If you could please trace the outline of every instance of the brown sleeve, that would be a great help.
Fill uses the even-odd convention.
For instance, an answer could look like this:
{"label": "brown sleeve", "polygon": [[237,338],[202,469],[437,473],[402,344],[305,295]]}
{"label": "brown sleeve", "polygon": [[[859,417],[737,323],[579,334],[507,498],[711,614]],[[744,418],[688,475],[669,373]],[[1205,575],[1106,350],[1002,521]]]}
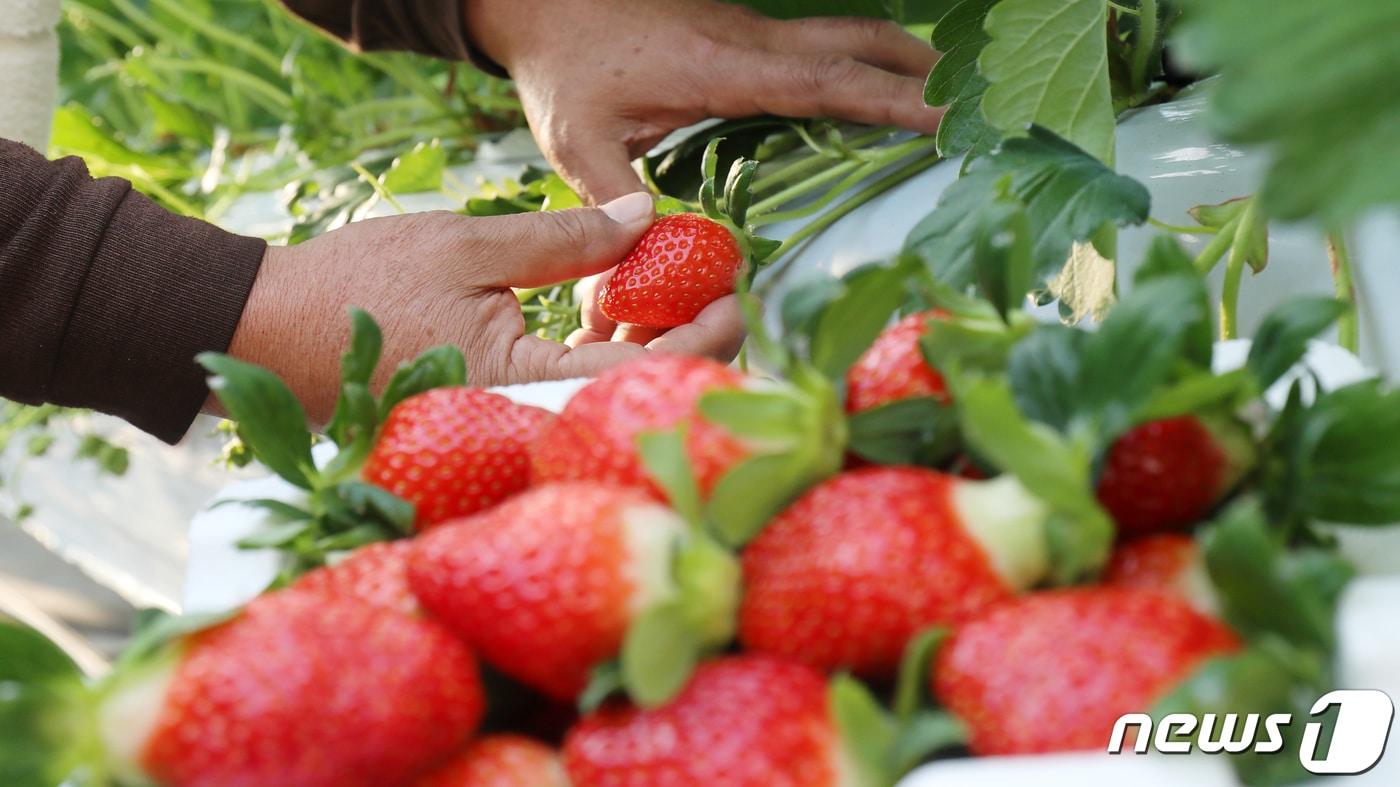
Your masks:
{"label": "brown sleeve", "polygon": [[503,78],[508,76],[503,68],[479,52],[470,41],[464,19],[464,0],[281,0],[291,11],[361,51],[386,50],[405,50],[445,59],[471,62],[486,73]]}
{"label": "brown sleeve", "polygon": [[51,162],[23,144],[0,139],[0,396],[31,404],[44,403],[89,408],[116,415],[170,443],[180,440],[208,395],[203,372],[192,359],[201,351],[227,351],[265,250],[264,241],[232,235],[206,223],[170,214],[117,178],[92,179],[77,157]]}

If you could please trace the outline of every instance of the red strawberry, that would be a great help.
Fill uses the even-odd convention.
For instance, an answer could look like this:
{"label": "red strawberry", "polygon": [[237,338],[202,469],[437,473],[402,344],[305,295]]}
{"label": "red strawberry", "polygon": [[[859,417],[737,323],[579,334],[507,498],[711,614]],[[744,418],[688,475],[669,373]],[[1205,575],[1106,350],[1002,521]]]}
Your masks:
{"label": "red strawberry", "polygon": [[483,510],[525,489],[529,483],[528,445],[548,424],[553,415],[539,408],[515,404],[503,396],[475,388],[437,388],[410,398],[397,405],[388,416],[363,471],[364,479],[413,503],[417,508],[416,526],[421,531],[446,520]]}
{"label": "red strawberry", "polygon": [[257,599],[233,620],[195,635],[163,659],[117,676],[100,709],[100,725],[113,759],[168,787],[238,787],[283,784],[305,787],[369,787],[406,782],[460,748],[474,731],[483,712],[483,696],[474,658],[465,646],[437,624],[355,600],[306,591],[282,591]]}
{"label": "red strawberry", "polygon": [[358,549],[340,562],[313,570],[299,578],[292,587],[324,593],[338,597],[350,597],[409,614],[421,614],[421,608],[409,589],[407,577],[407,557],[412,548],[411,541],[398,541],[373,543]]}
{"label": "red strawberry", "polygon": [[807,667],[769,657],[745,655],[702,664],[683,691],[667,705],[649,711],[612,705],[587,716],[568,734],[564,746],[565,764],[574,787],[629,785],[652,787],[693,787],[697,785],[722,785],[726,787],[835,787],[843,782],[844,750],[828,706],[828,688],[823,675]]}
{"label": "red strawberry", "polygon": [[895,670],[908,639],[931,624],[958,624],[991,603],[1002,601],[1042,579],[1048,567],[1043,508],[1009,478],[988,482],[974,482],[928,470],[906,467],[870,467],[844,473],[816,486],[770,523],[743,553],[745,593],[740,610],[740,639],[748,649],[785,656],[828,670],[848,668],[867,676],[887,676]]}
{"label": "red strawberry", "polygon": [[542,435],[531,448],[536,482],[584,480],[601,481],[645,488],[661,496],[641,464],[636,437],[645,432],[669,430],[681,424],[687,424],[687,452],[701,490],[708,493],[728,469],[749,456],[749,449],[727,431],[704,420],[696,409],[700,397],[708,391],[739,388],[745,380],[741,374],[714,361],[677,355],[655,354],[607,371],[571,399],[547,435]]}
{"label": "red strawberry", "polygon": [[[573,700],[585,686],[593,667],[617,654],[632,620],[641,612],[678,595],[671,571],[675,548],[687,531],[681,518],[640,490],[595,483],[562,483],[535,488],[487,512],[445,526],[420,538],[409,564],[410,585],[425,608],[457,632],[498,669],[555,698]],[[714,606],[721,638],[726,638],[724,621],[732,619],[732,595],[738,591],[730,587],[731,599],[711,598],[701,600]]]}
{"label": "red strawberry", "polygon": [[1188,677],[1207,659],[1238,650],[1239,639],[1219,621],[1201,614],[1179,599],[1160,593],[1127,588],[1092,587],[1031,594],[992,608],[959,628],[935,659],[931,684],[935,697],[965,722],[970,733],[969,748],[978,756],[1100,749],[1107,745],[1115,720],[1124,713],[1146,711]]}
{"label": "red strawberry", "polygon": [[930,319],[945,316],[939,311],[928,311],[906,317],[884,331],[847,372],[847,411],[853,413],[871,409],[901,399],[923,396],[933,397],[945,402],[949,399],[942,376],[928,365],[920,347],[920,340]]}
{"label": "red strawberry", "polygon": [[481,738],[471,743],[463,753],[440,769],[417,783],[416,787],[569,787],[569,782],[564,770],[560,756],[552,749],[530,738],[516,735],[503,734]]}
{"label": "red strawberry", "polygon": [[1208,575],[1200,549],[1196,541],[1188,535],[1172,533],[1143,537],[1120,544],[1113,553],[1101,577],[1102,584],[1163,592],[1181,598],[1205,614],[1216,614],[1219,608],[1214,586]]}
{"label": "red strawberry", "polygon": [[744,266],[744,253],[733,233],[722,224],[697,214],[675,214],[659,218],[620,264],[598,297],[604,315],[618,322],[654,328],[670,328],[691,322],[711,302],[734,291],[737,279]]}
{"label": "red strawberry", "polygon": [[1233,446],[1244,444],[1236,436],[1239,427],[1225,427],[1213,432],[1197,417],[1190,415],[1144,423],[1114,441],[1105,460],[1097,489],[1097,496],[1124,534],[1141,534],[1186,528],[1202,520],[1238,479],[1243,463],[1231,456],[1241,451]]}

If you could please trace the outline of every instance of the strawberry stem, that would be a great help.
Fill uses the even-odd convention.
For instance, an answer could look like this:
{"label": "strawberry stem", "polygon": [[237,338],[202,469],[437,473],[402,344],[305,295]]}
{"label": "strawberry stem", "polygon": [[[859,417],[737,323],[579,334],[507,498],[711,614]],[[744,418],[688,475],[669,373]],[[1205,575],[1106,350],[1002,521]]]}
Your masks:
{"label": "strawberry stem", "polygon": [[1327,233],[1327,243],[1335,289],[1336,297],[1350,307],[1338,320],[1338,343],[1353,354],[1359,353],[1359,331],[1351,262],[1345,239],[1344,233],[1337,231]]}
{"label": "strawberry stem", "polygon": [[[755,218],[750,223],[755,227],[812,215],[832,202],[858,183],[910,155],[927,151],[935,148],[936,140],[931,137],[916,137],[898,144],[893,145],[866,159],[849,161],[790,187],[753,205],[750,212]],[[807,205],[789,211],[772,212],[778,208],[813,191],[834,179],[845,175],[843,179],[820,197]]]}

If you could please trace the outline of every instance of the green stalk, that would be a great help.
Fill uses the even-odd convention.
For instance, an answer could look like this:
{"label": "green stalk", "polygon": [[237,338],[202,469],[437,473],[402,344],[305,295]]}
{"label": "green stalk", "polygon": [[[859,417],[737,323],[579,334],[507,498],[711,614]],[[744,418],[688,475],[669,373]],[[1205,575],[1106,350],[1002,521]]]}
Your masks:
{"label": "green stalk", "polygon": [[1341,346],[1354,354],[1359,353],[1359,326],[1351,261],[1343,232],[1336,231],[1327,233],[1327,245],[1334,283],[1336,297],[1348,304],[1349,310],[1338,319],[1338,341]]}
{"label": "green stalk", "polygon": [[1131,67],[1131,83],[1137,93],[1144,92],[1148,86],[1147,72],[1154,47],[1156,42],[1158,25],[1156,0],[1139,0],[1138,34]]}
{"label": "green stalk", "polygon": [[[756,227],[809,216],[826,206],[859,182],[910,155],[934,148],[936,141],[933,137],[917,137],[902,143],[893,145],[862,162],[850,162],[840,167],[834,167],[808,180],[794,185],[780,193],[757,203],[750,211],[750,215],[756,217],[749,222]],[[847,175],[843,180],[811,204],[785,212],[773,213],[772,210],[800,197],[842,174]],[[857,165],[852,171],[850,164]]]}
{"label": "green stalk", "polygon": [[[770,188],[804,177],[813,170],[821,169],[823,165],[830,165],[832,159],[822,155],[814,155],[801,158],[763,176],[756,178],[751,188],[755,194],[764,192]],[[895,130],[889,127],[883,127],[854,138],[847,142],[847,147],[853,150],[863,149],[891,135]]]}
{"label": "green stalk", "polygon": [[783,242],[766,261],[766,266],[773,265],[800,245],[814,238],[842,218],[915,175],[928,169],[942,159],[936,155],[918,158],[887,174],[869,185],[815,221],[803,227]]}
{"label": "green stalk", "polygon": [[1239,217],[1235,231],[1229,236],[1232,241],[1230,247],[1222,292],[1220,308],[1220,330],[1222,340],[1238,339],[1238,303],[1244,268],[1247,264],[1245,253],[1248,238],[1258,217],[1258,209],[1256,200],[1251,200]]}
{"label": "green stalk", "polygon": [[401,215],[406,213],[405,209],[387,189],[380,183],[379,179],[358,162],[351,162],[349,166],[374,190],[377,195],[389,204]]}
{"label": "green stalk", "polygon": [[245,53],[262,64],[274,75],[281,74],[281,62],[279,57],[257,43],[257,39],[219,25],[189,10],[184,3],[177,0],[149,0],[152,7],[159,8],[182,22],[194,31],[210,39]]}
{"label": "green stalk", "polygon": [[1177,225],[1164,222],[1150,216],[1147,221],[1153,226],[1164,231],[1180,234],[1214,235],[1218,234],[1218,230],[1214,228],[1201,226],[1191,226]]}
{"label": "green stalk", "polygon": [[1224,225],[1215,235],[1195,260],[1195,268],[1200,275],[1205,276],[1211,273],[1220,260],[1232,246],[1239,223],[1241,218],[1236,217]]}
{"label": "green stalk", "polygon": [[218,77],[228,82],[247,87],[249,95],[276,115],[282,116],[292,108],[293,100],[284,90],[268,81],[233,66],[210,59],[190,60],[158,55],[149,55],[142,58],[142,62],[154,70],[176,73],[199,73]]}

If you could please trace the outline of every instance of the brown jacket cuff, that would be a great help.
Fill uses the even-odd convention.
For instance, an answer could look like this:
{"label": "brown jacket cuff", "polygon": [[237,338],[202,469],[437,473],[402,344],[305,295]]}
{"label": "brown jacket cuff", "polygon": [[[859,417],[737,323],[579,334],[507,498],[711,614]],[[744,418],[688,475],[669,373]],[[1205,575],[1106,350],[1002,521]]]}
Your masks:
{"label": "brown jacket cuff", "polygon": [[282,0],[291,11],[361,51],[404,50],[449,60],[469,62],[487,74],[502,78],[510,78],[504,68],[486,56],[472,44],[465,23],[464,0]]}
{"label": "brown jacket cuff", "polygon": [[267,246],[259,239],[231,235],[209,224],[168,213],[137,192],[130,192],[112,216],[72,310],[50,387],[52,401],[84,406],[117,415],[170,444],[180,440],[208,397],[204,372],[193,360],[199,352],[228,350]]}

